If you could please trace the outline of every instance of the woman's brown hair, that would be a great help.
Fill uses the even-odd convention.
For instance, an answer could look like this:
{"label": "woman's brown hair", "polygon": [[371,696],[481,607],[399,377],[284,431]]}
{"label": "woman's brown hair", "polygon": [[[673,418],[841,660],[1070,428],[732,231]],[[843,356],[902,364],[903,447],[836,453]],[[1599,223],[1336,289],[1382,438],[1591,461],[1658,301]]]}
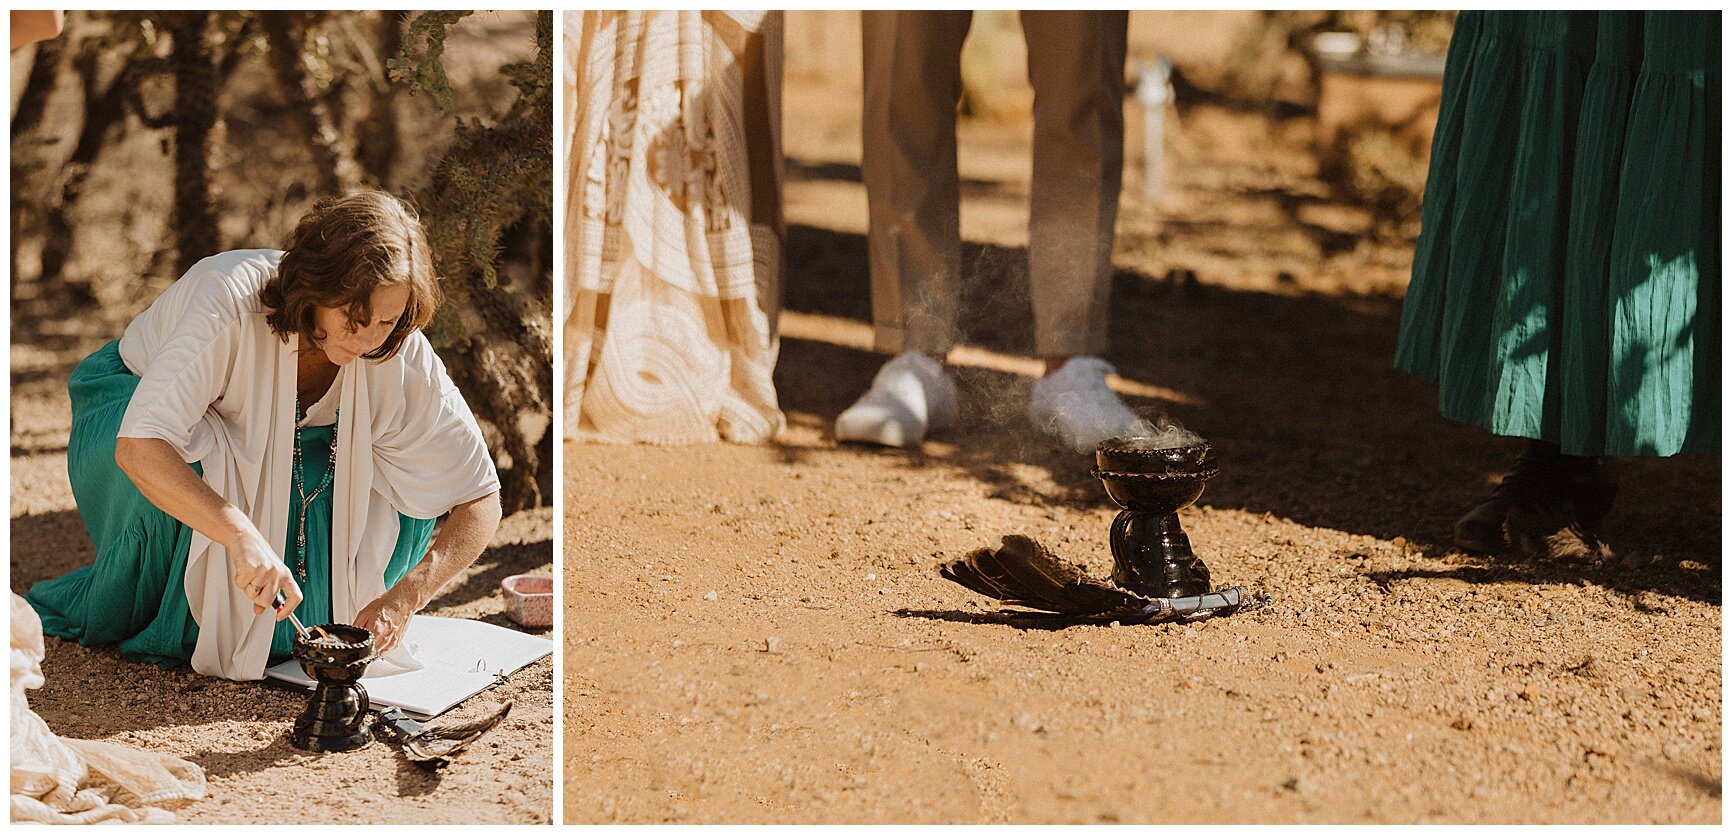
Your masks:
{"label": "woman's brown hair", "polygon": [[363,357],[377,361],[393,357],[409,334],[429,324],[441,300],[423,225],[410,207],[398,198],[381,191],[365,191],[318,201],[301,219],[286,243],[276,276],[269,280],[260,295],[271,331],[286,341],[297,334],[320,340],[315,318],[317,306],[345,310],[352,327],[371,322],[370,300],[375,289],[387,286],[404,286],[410,289],[409,303],[385,342]]}

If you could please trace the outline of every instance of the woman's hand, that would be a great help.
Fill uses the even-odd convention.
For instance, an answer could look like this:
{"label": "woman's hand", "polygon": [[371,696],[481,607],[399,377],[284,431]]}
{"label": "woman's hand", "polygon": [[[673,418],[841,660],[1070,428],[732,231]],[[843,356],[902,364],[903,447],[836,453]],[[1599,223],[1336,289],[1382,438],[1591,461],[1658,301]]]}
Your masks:
{"label": "woman's hand", "polygon": [[302,594],[289,569],[255,530],[240,533],[227,549],[236,585],[252,601],[255,616],[271,608],[280,589],[286,601],[275,616],[278,621],[287,617],[302,600]]}
{"label": "woman's hand", "polygon": [[443,587],[472,565],[497,530],[501,516],[499,497],[496,492],[456,506],[451,510],[429,550],[415,567],[383,595],[363,608],[354,623],[373,632],[377,652],[382,654],[396,647],[411,616],[429,604]]}
{"label": "woman's hand", "polygon": [[283,562],[245,514],[222,498],[181,457],[173,446],[161,439],[121,437],[115,441],[115,463],[152,504],[226,548],[235,584],[252,603],[255,616],[271,608],[279,589],[285,595],[285,604],[275,616],[280,622],[302,601],[302,593]]}
{"label": "woman's hand", "polygon": [[408,623],[417,610],[412,600],[398,590],[398,589],[388,591],[362,608],[355,620],[355,625],[373,633],[375,652],[382,655],[396,648],[401,641]]}

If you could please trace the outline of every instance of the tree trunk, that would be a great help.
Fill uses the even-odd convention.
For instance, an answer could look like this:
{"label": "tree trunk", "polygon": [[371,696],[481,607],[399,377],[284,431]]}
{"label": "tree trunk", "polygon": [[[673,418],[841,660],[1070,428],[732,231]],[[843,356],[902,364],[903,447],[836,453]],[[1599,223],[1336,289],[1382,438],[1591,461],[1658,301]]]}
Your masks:
{"label": "tree trunk", "polygon": [[320,196],[338,195],[352,190],[360,183],[358,168],[335,126],[328,104],[310,94],[303,58],[302,28],[294,12],[261,12],[260,19],[267,38],[269,62],[285,103],[306,139],[316,174],[316,190]]}
{"label": "tree trunk", "polygon": [[[367,116],[357,127],[357,161],[372,181],[387,189],[394,184],[392,174],[399,148],[396,92],[398,88],[386,78],[379,78],[372,99],[372,106]],[[401,50],[406,12],[382,10],[375,27],[375,50],[381,58],[395,58]]]}
{"label": "tree trunk", "polygon": [[210,11],[164,13],[160,23],[172,35],[173,49],[171,59],[175,81],[174,176],[174,210],[171,224],[176,234],[177,269],[182,273],[201,259],[220,250],[220,236],[214,211],[209,161],[211,139],[216,126],[216,71],[205,35]]}
{"label": "tree trunk", "polygon": [[[551,13],[537,14],[536,53],[530,61],[505,68],[519,95],[498,121],[460,120],[451,144],[416,197],[428,227],[430,245],[449,298],[427,333],[477,415],[497,431],[502,503],[508,515],[544,502],[542,483],[552,484],[551,461],[541,454],[543,435],[526,432],[520,417],[551,410],[552,347],[547,287],[520,293],[499,278],[501,250],[519,259],[524,235],[544,238],[551,224],[551,85],[537,79],[551,79]],[[437,96],[443,88],[436,47],[429,47],[431,67],[407,57],[394,62],[393,75]],[[538,256],[550,251],[545,241],[536,241],[527,255],[534,281],[550,283],[551,277]],[[461,17],[442,13],[421,36],[431,44],[442,44],[445,29]]]}
{"label": "tree trunk", "polygon": [[26,84],[20,95],[19,103],[11,124],[11,136],[15,139],[35,129],[42,119],[48,98],[53,91],[65,46],[65,38],[54,38],[36,44]]}
{"label": "tree trunk", "polygon": [[23,189],[24,181],[31,168],[41,167],[41,156],[21,147],[17,139],[30,133],[41,121],[48,100],[54,88],[64,51],[64,39],[56,38],[37,43],[28,77],[12,121],[11,195],[13,206],[10,216],[11,239],[14,243],[9,252],[10,273],[16,281],[19,274],[17,257],[19,241],[25,226],[22,219],[29,207],[24,206]]}
{"label": "tree trunk", "polygon": [[[71,64],[78,77],[84,103],[83,121],[73,150],[62,168],[59,197],[48,207],[44,217],[44,239],[40,259],[40,278],[64,281],[62,273],[74,243],[74,231],[68,215],[81,197],[82,186],[103,146],[110,128],[123,120],[126,112],[126,99],[133,80],[131,63],[119,70],[106,88],[100,86],[100,66],[102,53],[95,42],[88,42],[74,55]],[[67,285],[87,301],[95,298],[89,287]]]}

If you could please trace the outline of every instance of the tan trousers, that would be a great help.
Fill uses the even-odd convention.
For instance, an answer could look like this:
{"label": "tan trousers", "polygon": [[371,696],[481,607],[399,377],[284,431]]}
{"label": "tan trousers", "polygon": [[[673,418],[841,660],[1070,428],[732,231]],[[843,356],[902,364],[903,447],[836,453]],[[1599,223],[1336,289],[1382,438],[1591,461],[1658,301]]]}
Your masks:
{"label": "tan trousers", "polygon": [[[863,176],[869,199],[869,243],[875,337],[879,350],[945,353],[956,343],[961,272],[956,117],[961,94],[960,54],[973,14],[967,11],[863,11],[862,20],[864,65]],[[1027,45],[1029,79],[1035,92],[1029,264],[1037,353],[1042,356],[1103,353],[1106,340],[1106,305],[1111,279],[1111,254],[1122,170],[1127,12],[1022,11],[1021,20]]]}

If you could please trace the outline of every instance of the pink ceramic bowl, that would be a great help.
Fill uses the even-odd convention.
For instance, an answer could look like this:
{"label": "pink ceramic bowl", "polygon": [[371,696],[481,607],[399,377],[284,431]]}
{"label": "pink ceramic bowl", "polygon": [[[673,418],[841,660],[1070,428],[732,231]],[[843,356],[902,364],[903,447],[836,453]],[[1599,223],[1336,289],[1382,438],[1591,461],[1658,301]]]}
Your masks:
{"label": "pink ceramic bowl", "polygon": [[515,622],[529,628],[550,628],[553,621],[553,580],[548,577],[532,575],[513,575],[504,579],[501,584],[505,599],[505,613]]}

